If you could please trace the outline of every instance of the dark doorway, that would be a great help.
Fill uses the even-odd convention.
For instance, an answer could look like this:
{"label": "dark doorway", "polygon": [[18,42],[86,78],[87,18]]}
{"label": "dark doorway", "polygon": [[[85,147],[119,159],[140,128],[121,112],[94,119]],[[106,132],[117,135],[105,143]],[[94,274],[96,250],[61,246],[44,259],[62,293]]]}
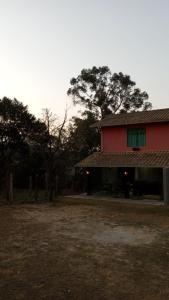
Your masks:
{"label": "dark doorway", "polygon": [[135,168],[131,168],[127,167],[128,168],[120,167],[122,168],[118,168],[118,176],[120,180],[120,184],[122,192],[123,193],[125,198],[129,198],[130,197],[130,193],[133,187],[134,182],[135,178]]}
{"label": "dark doorway", "polygon": [[102,189],[102,168],[96,167],[98,168],[89,168],[88,171],[90,172],[89,177],[89,182],[90,192],[94,192],[98,191]]}

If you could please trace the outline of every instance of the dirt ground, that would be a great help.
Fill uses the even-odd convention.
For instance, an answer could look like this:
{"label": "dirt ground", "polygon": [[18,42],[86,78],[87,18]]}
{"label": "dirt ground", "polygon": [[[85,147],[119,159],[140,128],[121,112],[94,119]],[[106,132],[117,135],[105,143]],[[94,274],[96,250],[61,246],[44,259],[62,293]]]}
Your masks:
{"label": "dirt ground", "polygon": [[28,300],[39,300],[43,299],[54,300],[70,299],[79,300],[129,300],[158,300],[169,299],[169,210],[163,207],[158,207],[121,203],[114,203],[98,200],[90,200],[66,199],[62,198],[55,204],[22,205],[0,206],[0,299],[5,300],[23,299]]}

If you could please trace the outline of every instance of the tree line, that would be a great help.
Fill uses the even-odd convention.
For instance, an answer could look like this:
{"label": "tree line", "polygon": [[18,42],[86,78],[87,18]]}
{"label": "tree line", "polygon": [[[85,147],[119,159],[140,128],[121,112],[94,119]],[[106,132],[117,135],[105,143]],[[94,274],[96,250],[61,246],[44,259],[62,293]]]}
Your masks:
{"label": "tree line", "polygon": [[34,115],[30,113],[28,107],[16,99],[10,99],[6,97],[0,99],[0,192],[7,201],[11,202],[13,199],[13,187],[20,189],[27,189],[30,197],[37,201],[38,199],[38,191],[44,188],[46,200],[52,201],[63,189],[70,188],[75,188],[76,184],[73,179],[72,171],[75,164],[88,155],[99,150],[100,144],[100,137],[98,131],[90,127],[95,122],[111,113],[125,113],[134,111],[151,109],[151,104],[148,100],[148,94],[135,87],[135,82],[131,80],[130,76],[125,75],[121,72],[112,74],[108,66],[98,67],[94,67],[90,69],[83,69],[77,77],[70,80],[70,87],[67,93],[72,99],[74,104],[80,104],[83,109],[80,115],[67,120],[67,112],[65,112],[65,116],[60,124],[55,115],[48,109],[43,109],[43,114],[41,119],[37,119]]}

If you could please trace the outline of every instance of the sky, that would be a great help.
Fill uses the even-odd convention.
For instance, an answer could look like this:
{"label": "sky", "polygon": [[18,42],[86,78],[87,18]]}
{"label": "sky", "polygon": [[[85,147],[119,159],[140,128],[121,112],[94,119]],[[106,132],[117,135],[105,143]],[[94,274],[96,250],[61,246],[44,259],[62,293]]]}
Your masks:
{"label": "sky", "polygon": [[0,99],[4,96],[15,98],[29,106],[29,110],[39,118],[43,108],[50,108],[52,112],[62,118],[67,105],[70,117],[78,110],[73,107],[71,99],[67,95],[70,79],[77,76],[83,68],[107,65],[111,69],[112,73],[120,71],[131,76],[131,79],[135,81],[137,86],[148,93],[154,109],[159,108],[169,107],[169,0],[0,0]]}

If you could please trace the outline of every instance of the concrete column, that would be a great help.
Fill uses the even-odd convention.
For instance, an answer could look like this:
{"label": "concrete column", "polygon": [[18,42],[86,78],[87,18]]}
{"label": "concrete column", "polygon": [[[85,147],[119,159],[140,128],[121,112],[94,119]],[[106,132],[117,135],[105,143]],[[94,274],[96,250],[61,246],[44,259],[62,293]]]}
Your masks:
{"label": "concrete column", "polygon": [[139,172],[138,167],[135,167],[135,178],[134,178],[136,182],[139,178]]}
{"label": "concrete column", "polygon": [[169,205],[169,168],[163,168],[163,193],[164,203],[165,205]]}

